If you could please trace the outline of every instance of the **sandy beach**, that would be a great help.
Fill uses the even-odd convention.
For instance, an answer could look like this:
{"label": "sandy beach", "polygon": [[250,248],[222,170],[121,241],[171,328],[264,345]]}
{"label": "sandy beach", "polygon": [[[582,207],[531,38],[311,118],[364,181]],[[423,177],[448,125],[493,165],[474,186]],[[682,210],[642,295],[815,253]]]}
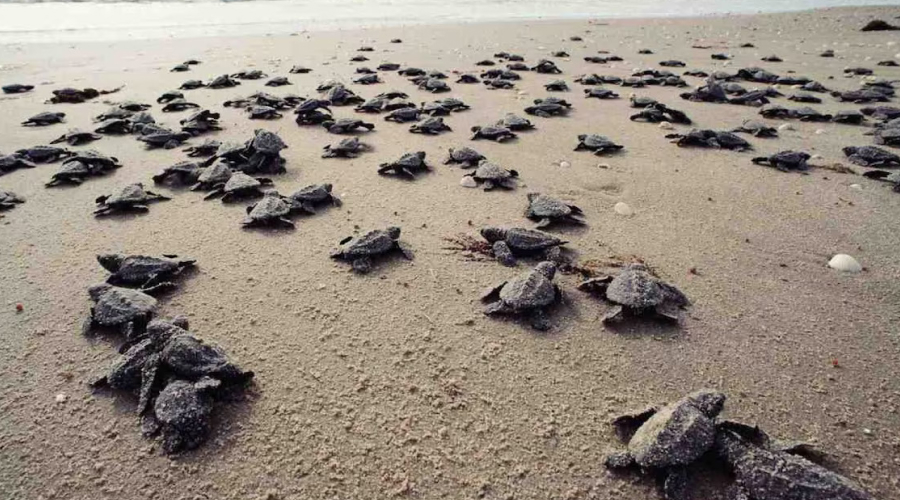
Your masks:
{"label": "sandy beach", "polygon": [[[897,32],[859,32],[859,28],[876,17],[900,24],[897,6],[706,18],[553,21],[397,27],[266,36],[0,46],[0,83],[36,84],[32,93],[0,96],[0,153],[50,142],[71,127],[91,129],[93,117],[120,101],[152,102],[155,120],[172,127],[191,112],[161,113],[155,98],[185,81],[251,69],[289,78],[293,85],[270,90],[258,79],[231,89],[185,91],[186,99],[223,114],[218,140],[245,141],[260,127],[284,138],[287,173],[271,177],[283,195],[313,183],[331,182],[344,205],[295,219],[296,230],[242,230],[246,203],[224,204],[188,190],[153,187],[173,199],[152,205],[147,214],[94,218],[95,198],[135,181],[151,185],[151,176],[186,157],[181,148],[149,151],[132,136],[108,136],[85,147],[119,158],[124,168],[76,187],[44,188],[58,163],[2,175],[0,187],[27,199],[0,219],[0,499],[351,499],[355,498],[658,499],[653,481],[611,475],[603,465],[604,456],[622,446],[609,423],[618,414],[677,399],[691,391],[708,387],[728,394],[724,417],[758,424],[778,438],[813,441],[828,457],[828,465],[882,499],[900,498],[900,261],[900,197],[887,183],[816,167],[804,175],[755,166],[750,159],[793,148],[816,156],[811,164],[851,166],[840,148],[873,144],[867,126],[795,121],[775,139],[747,137],[753,152],[676,147],[656,124],[630,121],[629,93],[651,97],[689,114],[697,127],[726,131],[759,114],[756,107],[686,102],[675,87],[612,88],[622,99],[586,99],[574,78],[586,72],[624,77],[672,58],[708,72],[758,66],[782,75],[796,72],[837,90],[858,89],[861,77],[844,77],[843,68],[863,65],[885,79],[900,79],[900,68],[876,66],[878,61],[900,58]],[[187,315],[197,336],[222,346],[236,362],[257,374],[243,400],[218,406],[210,440],[197,450],[169,457],[141,433],[133,398],[86,386],[117,354],[109,340],[84,338],[79,331],[91,305],[86,288],[107,278],[95,255],[110,252],[151,255],[175,254],[197,260],[197,269],[161,300],[160,316]],[[522,322],[485,317],[479,294],[537,262],[525,258],[516,269],[449,249],[448,238],[490,225],[533,227],[523,215],[529,191],[549,194],[582,207],[588,225],[552,228],[581,262],[641,259],[693,301],[679,327],[640,318],[609,327],[599,322],[609,305],[576,289],[578,275],[557,275],[564,297],[548,332],[537,333]],[[454,131],[426,137],[372,114],[375,130],[359,137],[373,148],[355,159],[321,159],[322,147],[342,139],[320,127],[298,127],[289,111],[279,120],[256,121],[222,102],[259,91],[313,97],[318,83],[337,78],[365,98],[396,88],[416,103],[453,96],[472,107],[444,118]],[[572,56],[554,59],[562,75],[523,74],[512,91],[448,81],[452,92],[432,95],[395,72],[379,72],[382,85],[350,85],[356,67],[388,61],[430,70],[480,72],[475,63],[501,51],[521,54],[530,65],[560,49]],[[388,259],[363,276],[328,255],[345,236],[397,224],[416,260]],[[550,94],[574,103],[568,117],[529,117],[537,126],[508,144],[470,140],[470,127],[494,122]],[[442,163],[449,147],[471,146],[521,177],[517,190],[488,192],[461,187],[462,169]],[[412,181],[377,175],[377,165],[421,149],[434,169]],[[54,89],[71,86],[123,90],[82,104],[44,104]],[[579,134],[603,134],[625,147],[607,158],[573,150]],[[825,266],[836,253],[852,254],[866,269],[859,274],[841,273]],[[65,111],[65,124],[27,128],[18,123],[41,111]],[[725,498],[715,478],[698,473],[696,498]],[[823,95],[814,108],[829,113],[862,107]],[[582,58],[606,50],[625,61],[591,65]],[[548,94],[542,85],[561,77],[571,91]],[[374,48],[365,64],[349,62],[363,44]],[[168,69],[192,57],[203,63],[174,74]],[[629,204],[635,215],[626,218],[612,210],[617,201]],[[336,117],[358,117],[351,107],[334,107]],[[313,68],[309,74],[287,74],[293,64]],[[710,59],[716,51],[734,55],[728,62]],[[784,62],[761,62],[774,53]],[[692,87],[704,80],[685,76]],[[835,58],[817,56],[833,48]]]}

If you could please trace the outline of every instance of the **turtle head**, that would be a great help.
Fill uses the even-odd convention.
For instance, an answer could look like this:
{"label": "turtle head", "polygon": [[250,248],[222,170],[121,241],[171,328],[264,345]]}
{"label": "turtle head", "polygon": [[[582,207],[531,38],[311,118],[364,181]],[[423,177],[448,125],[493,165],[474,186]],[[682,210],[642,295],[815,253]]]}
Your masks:
{"label": "turtle head", "polygon": [[113,273],[118,271],[124,259],[124,256],[120,254],[103,254],[97,256],[97,260],[103,268]]}
{"label": "turtle head", "polygon": [[333,188],[333,185],[330,183],[325,183],[320,186],[326,191],[326,192],[331,193]]}
{"label": "turtle head", "polygon": [[842,151],[845,155],[850,156],[854,154],[855,154],[858,149],[858,148],[853,146],[850,146],[842,148]]}
{"label": "turtle head", "polygon": [[420,158],[422,160],[424,160],[426,156],[426,153],[423,151],[418,151],[416,154],[416,156]]}
{"label": "turtle head", "polygon": [[553,279],[557,270],[557,264],[551,261],[543,261],[536,266],[535,270],[545,276],[549,280]]}
{"label": "turtle head", "polygon": [[88,288],[88,292],[91,298],[95,301],[99,300],[101,296],[113,287],[105,282],[100,284],[94,285]]}
{"label": "turtle head", "polygon": [[401,232],[401,228],[396,226],[392,226],[388,228],[387,227],[386,231],[391,238],[395,240],[399,239]]}
{"label": "turtle head", "polygon": [[497,241],[505,240],[508,231],[504,228],[496,227],[485,227],[480,230],[480,233],[489,243],[493,243]]}
{"label": "turtle head", "polygon": [[334,120],[326,120],[321,123],[321,124],[323,127],[327,129],[331,127],[335,122]]}
{"label": "turtle head", "polygon": [[533,192],[531,193],[527,193],[526,198],[527,196],[528,201],[531,202],[536,198],[540,196],[540,193]]}
{"label": "turtle head", "polygon": [[473,126],[471,129],[472,132],[475,133],[479,132],[482,128],[481,126]]}
{"label": "turtle head", "polygon": [[715,418],[723,409],[726,397],[723,393],[707,389],[705,389],[689,394],[686,398],[697,408],[704,414],[710,418]]}

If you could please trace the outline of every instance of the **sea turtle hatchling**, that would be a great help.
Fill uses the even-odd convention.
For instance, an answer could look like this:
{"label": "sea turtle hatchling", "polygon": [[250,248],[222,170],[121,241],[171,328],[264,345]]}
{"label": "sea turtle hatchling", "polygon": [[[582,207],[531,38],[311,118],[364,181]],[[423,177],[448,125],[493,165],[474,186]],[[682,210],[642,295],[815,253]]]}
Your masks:
{"label": "sea turtle hatchling", "polygon": [[879,145],[896,146],[900,146],[900,127],[896,127],[894,128],[883,128],[875,131],[873,139],[874,143]]}
{"label": "sea turtle hatchling", "polygon": [[497,79],[485,79],[481,82],[490,90],[499,89],[511,89],[515,87],[515,85],[511,80],[505,79],[495,78]]}
{"label": "sea turtle hatchling", "polygon": [[871,500],[875,498],[849,479],[803,457],[791,452],[758,445],[735,429],[743,427],[729,422],[720,422],[716,433],[714,449],[716,454],[729,468],[735,479],[732,498],[754,500]]}
{"label": "sea turtle hatchling", "polygon": [[195,162],[191,161],[182,161],[168,167],[152,177],[154,183],[160,184],[169,183],[180,186],[191,186],[197,183],[199,178],[204,172],[206,168]]}
{"label": "sea turtle hatchling", "polygon": [[263,71],[259,70],[243,70],[239,72],[231,75],[230,77],[245,80],[256,80],[264,78],[267,76]]}
{"label": "sea turtle hatchling", "polygon": [[859,147],[849,146],[841,149],[850,162],[860,166],[877,168],[880,167],[900,167],[900,156],[877,147],[873,146],[865,146]]}
{"label": "sea turtle hatchling", "polygon": [[471,130],[474,134],[471,138],[473,140],[482,139],[486,139],[501,143],[511,139],[517,138],[517,135],[509,129],[505,127],[489,125],[490,126],[473,126]]}
{"label": "sea turtle hatchling", "polygon": [[4,174],[23,168],[36,168],[36,164],[16,154],[12,154],[8,155],[0,155],[0,174]]}
{"label": "sea turtle hatchling", "polygon": [[339,119],[335,121],[331,119],[321,123],[322,126],[331,133],[336,134],[344,134],[354,132],[358,129],[363,129],[366,131],[370,131],[375,128],[375,124],[356,119]]}
{"label": "sea turtle hatchling", "polygon": [[165,104],[161,109],[164,112],[177,112],[189,109],[195,109],[200,108],[199,104],[194,103],[188,101],[184,99],[175,99]]}
{"label": "sea turtle hatchling", "polygon": [[751,134],[755,137],[770,138],[778,137],[778,132],[776,128],[768,126],[766,123],[756,120],[745,120],[742,125],[732,130],[732,132],[739,132]]}
{"label": "sea turtle hatchling", "polygon": [[402,175],[411,179],[415,179],[417,173],[430,171],[431,167],[425,162],[426,153],[422,151],[412,153],[404,153],[398,160],[393,162],[383,163],[379,166],[378,173],[382,175],[392,174],[395,175]]}
{"label": "sea turtle hatchling", "polygon": [[207,157],[215,155],[222,143],[220,141],[213,139],[206,139],[202,144],[186,147],[183,151],[187,154],[188,157]]}
{"label": "sea turtle hatchling", "polygon": [[[376,73],[372,72],[372,73],[365,74],[353,80],[353,84],[365,85],[369,85],[383,83],[383,82]],[[356,73],[360,73],[359,69],[363,68],[358,68]]]}
{"label": "sea turtle hatchling", "polygon": [[264,85],[268,87],[277,87],[282,86],[291,85],[291,83],[287,77],[280,76],[278,77],[274,77],[267,81]]}
{"label": "sea turtle hatchling", "polygon": [[137,140],[146,144],[148,149],[152,149],[161,147],[165,149],[172,149],[181,146],[184,142],[193,137],[189,132],[178,132],[160,128],[151,133],[138,136]]}
{"label": "sea turtle hatchling", "polygon": [[536,256],[544,260],[559,261],[561,256],[560,247],[568,243],[552,235],[538,230],[525,228],[508,228],[489,226],[481,229],[480,234],[487,242],[491,244],[493,256],[502,264],[509,267],[515,266],[517,262],[517,257]]}
{"label": "sea turtle hatchling", "polygon": [[74,128],[69,130],[69,131],[58,138],[50,142],[50,144],[66,143],[72,146],[76,146],[89,143],[93,141],[101,139],[103,136],[95,133]]}
{"label": "sea turtle hatchling", "polygon": [[766,157],[756,157],[751,160],[754,164],[772,167],[785,172],[792,171],[805,171],[809,168],[807,161],[812,157],[808,153],[789,150],[785,150]]}
{"label": "sea turtle hatchling", "polygon": [[726,399],[724,394],[710,390],[702,390],[690,394],[675,402],[658,409],[653,408],[634,414],[623,415],[612,421],[618,436],[627,442],[627,450],[606,456],[605,467],[612,469],[623,469],[635,466],[661,477],[664,495],[667,500],[682,500],[687,486],[685,467],[696,461],[714,447],[716,438],[716,418],[722,410]]}
{"label": "sea turtle hatchling", "polygon": [[556,102],[549,102],[545,99],[543,102],[537,103],[524,109],[525,113],[544,118],[548,118],[554,116],[562,116],[568,113],[570,107]]}
{"label": "sea turtle hatchling", "polygon": [[583,213],[581,209],[574,205],[568,204],[558,199],[538,193],[528,193],[527,198],[529,203],[525,213],[526,218],[537,221],[536,228],[543,228],[548,226],[555,222],[567,222],[582,225],[586,223],[582,217]]}
{"label": "sea turtle hatchling", "polygon": [[530,69],[538,73],[549,74],[559,74],[563,72],[550,60],[541,59],[535,66]]}
{"label": "sea turtle hatchling", "polygon": [[14,193],[9,191],[0,190],[0,211],[4,210],[8,210],[14,208],[18,204],[24,203],[26,201]]}
{"label": "sea turtle hatchling", "polygon": [[119,212],[132,211],[149,211],[148,202],[169,200],[171,198],[144,189],[143,183],[135,183],[126,186],[115,192],[109,195],[104,195],[97,198],[98,209],[94,211],[94,216],[101,216]]}
{"label": "sea turtle hatchling", "polygon": [[601,318],[603,323],[621,319],[626,315],[642,315],[651,314],[663,319],[678,322],[681,316],[680,310],[690,304],[684,294],[674,286],[663,281],[653,275],[645,265],[637,263],[625,265],[616,276],[605,276],[589,279],[577,286],[580,290],[599,295],[615,305]]}
{"label": "sea turtle hatchling", "polygon": [[550,91],[568,91],[569,89],[567,84],[564,80],[554,80],[545,84],[544,85],[545,90]]}
{"label": "sea turtle hatchling", "polygon": [[59,112],[42,112],[31,117],[22,123],[23,126],[46,126],[62,122],[66,115],[65,113]]}
{"label": "sea turtle hatchling", "polygon": [[[207,84],[200,80],[188,80],[179,85],[179,90],[194,90],[200,88],[207,87]],[[229,85],[224,85],[224,80],[220,80],[217,82],[214,80],[210,83],[209,88],[223,88]],[[213,81],[217,83],[217,86],[213,87],[212,85]],[[239,85],[239,82],[235,82],[234,81],[235,85]]]}
{"label": "sea turtle hatchling", "polygon": [[324,150],[321,158],[333,158],[337,157],[350,158],[355,158],[362,152],[367,151],[370,147],[366,144],[362,142],[356,137],[342,139],[337,145],[327,145],[323,148]]}
{"label": "sea turtle hatchling", "polygon": [[611,90],[599,87],[593,87],[588,89],[584,89],[585,96],[586,98],[609,99],[616,99],[620,97],[619,95]]}
{"label": "sea turtle hatchling", "polygon": [[[209,82],[207,87],[213,89],[227,88],[231,88],[236,86],[241,85],[241,83],[228,75],[220,75]],[[185,88],[183,84],[181,88]]]}
{"label": "sea turtle hatchling", "polygon": [[15,94],[28,92],[34,89],[34,85],[14,84],[10,84],[8,85],[4,85],[2,88],[3,93],[8,94]]}
{"label": "sea turtle hatchling", "polygon": [[480,183],[486,192],[498,187],[510,190],[517,187],[518,172],[512,169],[508,170],[503,168],[497,164],[486,161],[482,161],[474,171],[469,173],[464,176],[472,177],[477,183]]}
{"label": "sea turtle hatchling", "polygon": [[553,281],[558,266],[553,262],[543,261],[533,268],[487,290],[481,297],[482,302],[489,302],[484,310],[484,315],[528,315],[531,326],[538,331],[544,331],[549,329],[550,325],[545,315],[545,310],[561,299],[561,293],[558,287]]}
{"label": "sea turtle hatchling", "polygon": [[243,227],[281,227],[293,229],[295,225],[287,216],[291,214],[294,209],[294,205],[285,197],[274,191],[268,191],[260,201],[247,207],[247,214],[242,223]]}
{"label": "sea turtle hatchling", "polygon": [[270,106],[258,105],[250,105],[245,108],[246,113],[247,111],[249,119],[261,119],[268,120],[281,118],[283,116],[277,109]]}
{"label": "sea turtle hatchling", "polygon": [[418,84],[419,89],[434,93],[447,92],[451,90],[450,86],[445,82],[439,79],[435,78],[429,78],[425,80]]}
{"label": "sea turtle hatchling", "polygon": [[301,65],[294,65],[289,71],[289,73],[294,74],[306,74],[311,72],[312,70],[311,69]]}
{"label": "sea turtle hatchling", "polygon": [[163,93],[157,99],[157,104],[165,104],[174,100],[179,99],[184,99],[184,94],[177,90],[171,90]]}
{"label": "sea turtle hatchling", "polygon": [[512,113],[508,113],[501,119],[496,122],[496,126],[514,131],[521,131],[533,129],[535,127],[530,120],[523,118]]}
{"label": "sea turtle hatchling", "polygon": [[609,153],[614,153],[623,149],[625,147],[617,144],[608,138],[604,136],[593,134],[582,134],[577,137],[579,142],[574,151],[588,150],[599,156]]}
{"label": "sea turtle hatchling", "polygon": [[177,287],[172,280],[187,269],[192,268],[195,264],[196,260],[175,260],[176,256],[161,258],[138,255],[106,254],[97,255],[97,260],[102,267],[111,273],[106,282],[114,286],[130,288],[136,288],[147,294],[152,294],[159,291],[173,289]]}
{"label": "sea turtle hatchling", "polygon": [[461,74],[455,83],[466,84],[476,84],[480,82],[477,76],[470,74]]}
{"label": "sea turtle hatchling", "polygon": [[836,112],[832,118],[832,122],[844,124],[857,125],[863,124],[866,120],[865,115],[858,111],[854,110],[845,110]]}
{"label": "sea turtle hatchling", "polygon": [[409,130],[412,133],[417,133],[427,135],[436,135],[446,131],[452,131],[451,127],[445,124],[442,117],[435,117],[433,116],[411,126]]}
{"label": "sea turtle hatchling", "polygon": [[340,242],[339,247],[331,252],[330,258],[349,261],[354,271],[361,274],[367,273],[371,270],[374,258],[390,253],[399,251],[406,259],[411,260],[415,257],[410,248],[404,242],[400,241],[401,228],[395,226],[380,230],[373,230],[357,237],[347,237]]}
{"label": "sea turtle hatchling", "polygon": [[333,193],[333,186],[329,183],[321,183],[307,186],[291,194],[288,201],[294,205],[294,209],[313,215],[317,213],[317,207],[324,204],[329,204],[334,207],[340,207],[342,202],[338,196]]}
{"label": "sea turtle hatchling", "polygon": [[82,334],[89,335],[96,327],[117,328],[129,340],[141,334],[151,318],[158,304],[156,299],[146,293],[133,289],[114,286],[107,283],[91,286],[88,290],[89,296],[94,303],[90,311],[90,315],[82,326]]}
{"label": "sea turtle hatchling", "polygon": [[669,134],[665,137],[673,140],[673,142],[680,147],[699,147],[718,148],[739,151],[744,151],[752,149],[752,146],[744,139],[730,132],[701,129],[693,129],[685,134]]}
{"label": "sea turtle hatchling", "polygon": [[98,126],[94,131],[100,134],[117,135],[124,135],[132,133],[134,130],[133,123],[129,120],[125,118],[110,118],[112,119],[107,119],[98,124]]}
{"label": "sea turtle hatchling", "polygon": [[422,111],[414,107],[412,108],[400,108],[393,111],[384,117],[385,121],[390,121],[398,123],[417,121],[421,118]]}
{"label": "sea turtle hatchling", "polygon": [[459,148],[449,148],[448,155],[443,164],[458,164],[465,168],[475,168],[482,160],[486,160],[486,157],[474,149],[467,147],[463,147]]}
{"label": "sea turtle hatchling", "polygon": [[21,149],[15,152],[15,154],[32,162],[37,163],[51,163],[63,159],[69,158],[77,154],[64,148],[52,146],[45,146],[41,145],[28,148]]}
{"label": "sea turtle hatchling", "polygon": [[273,186],[272,180],[267,178],[256,178],[239,171],[233,173],[225,183],[214,186],[212,190],[203,198],[207,200],[220,196],[223,202],[230,202],[250,198],[263,196],[266,193],[261,189],[265,186]]}

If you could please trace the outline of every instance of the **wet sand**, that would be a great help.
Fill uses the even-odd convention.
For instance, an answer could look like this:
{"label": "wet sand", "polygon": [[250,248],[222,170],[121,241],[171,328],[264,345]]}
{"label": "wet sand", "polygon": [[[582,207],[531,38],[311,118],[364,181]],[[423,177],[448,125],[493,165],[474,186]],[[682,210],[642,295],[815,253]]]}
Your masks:
{"label": "wet sand", "polygon": [[[125,167],[75,188],[43,188],[57,165],[6,174],[0,185],[28,199],[0,220],[0,333],[0,496],[11,499],[380,498],[655,498],[653,483],[613,477],[602,467],[603,455],[620,447],[609,418],[708,386],[728,393],[725,417],[756,423],[779,438],[812,440],[829,454],[830,464],[884,500],[900,495],[900,380],[895,376],[900,356],[900,263],[900,197],[885,184],[817,168],[802,176],[754,166],[749,158],[792,148],[823,156],[817,164],[846,163],[841,147],[872,144],[865,127],[797,122],[777,139],[749,139],[756,151],[743,153],[676,148],[656,125],[629,121],[628,89],[610,86],[624,97],[614,101],[585,100],[574,76],[584,73],[620,75],[674,58],[706,71],[760,66],[782,75],[792,70],[838,90],[858,88],[858,78],[843,78],[845,66],[867,66],[885,78],[900,78],[900,69],[874,66],[900,52],[894,33],[859,33],[870,18],[895,19],[898,8],[868,8],[706,19],[539,22],[335,31],[288,37],[213,38],[140,42],[0,46],[0,81],[38,84],[33,93],[2,98],[2,153],[49,142],[70,127],[86,128],[109,104],[43,105],[53,89],[67,86],[126,87],[106,99],[148,102],[187,79],[205,79],[247,68],[288,76],[294,85],[271,91],[312,96],[318,83],[330,78],[353,79],[355,48],[371,44],[371,68],[383,60],[447,72],[475,70],[474,63],[502,50],[522,54],[530,64],[554,50],[567,50],[572,58],[555,59],[572,91],[560,95],[575,104],[568,118],[532,119],[538,127],[511,143],[470,142],[468,129],[523,110],[555,76],[526,73],[512,92],[450,82],[453,92],[431,96],[392,72],[377,86],[350,85],[365,98],[396,87],[418,102],[454,95],[473,107],[444,119],[455,131],[427,138],[375,115],[376,131],[360,137],[375,149],[353,160],[321,160],[321,148],[341,139],[319,127],[299,128],[289,114],[277,121],[248,121],[243,111],[221,107],[223,101],[266,89],[263,79],[231,89],[186,91],[189,100],[222,112],[220,139],[245,141],[256,127],[276,131],[286,142],[287,173],[273,179],[283,195],[316,182],[332,182],[345,206],[298,219],[296,231],[242,231],[243,203],[225,205],[188,191],[158,189],[173,198],[142,215],[94,219],[94,198],[132,182],[148,183],[155,172],[184,158],[180,149],[148,151],[132,137],[105,137],[88,147],[119,158]],[[131,398],[91,392],[85,383],[116,356],[110,342],[86,339],[78,332],[90,305],[85,289],[107,277],[94,255],[113,251],[151,255],[172,254],[198,259],[198,270],[162,301],[162,315],[188,314],[196,335],[219,344],[257,377],[244,402],[222,405],[210,441],[194,452],[169,458],[141,434]],[[474,261],[447,249],[445,238],[490,224],[524,225],[525,194],[533,190],[570,200],[585,211],[588,227],[559,229],[581,260],[640,257],[687,294],[694,303],[679,329],[643,319],[607,329],[599,321],[608,306],[575,290],[576,276],[557,277],[566,295],[548,333],[538,334],[519,322],[484,318],[478,298],[482,290],[520,272],[489,261]],[[327,254],[345,235],[398,224],[417,259],[384,261],[368,276],[355,275]],[[514,192],[484,192],[459,186],[462,170],[441,164],[448,147],[471,145],[504,167],[518,169],[522,183]],[[635,90],[686,112],[700,128],[728,129],[757,116],[757,108],[686,102],[669,86]],[[377,165],[416,150],[426,151],[435,171],[412,182],[376,175]],[[625,145],[623,153],[603,158],[572,150],[583,133],[599,133]],[[67,124],[25,129],[17,123],[44,109],[67,112]],[[834,253],[851,253],[867,268],[860,274],[841,274],[824,266]],[[595,66],[581,59],[605,49],[626,61]],[[155,119],[173,127],[189,113],[162,113],[154,104]],[[191,57],[204,62],[187,73],[169,73],[169,68]],[[859,108],[824,96],[823,112]],[[611,207],[621,200],[635,208],[634,217],[619,217]],[[709,58],[712,51],[735,54],[729,67]],[[314,68],[309,75],[286,75],[294,63]],[[836,50],[833,60],[817,56],[825,47]],[[784,63],[759,61],[774,52]],[[358,116],[345,106],[335,115]]]}

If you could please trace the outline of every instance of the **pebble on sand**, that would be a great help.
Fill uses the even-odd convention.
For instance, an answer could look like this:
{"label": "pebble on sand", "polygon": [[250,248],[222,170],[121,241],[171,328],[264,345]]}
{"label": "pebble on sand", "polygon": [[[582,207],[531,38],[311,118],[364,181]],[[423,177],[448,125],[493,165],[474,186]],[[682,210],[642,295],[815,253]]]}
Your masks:
{"label": "pebble on sand", "polygon": [[660,129],[669,130],[673,129],[674,127],[670,122],[664,121],[659,123],[659,125],[658,125]]}
{"label": "pebble on sand", "polygon": [[823,129],[817,129],[815,132],[816,135],[822,135],[827,133],[827,131]]}
{"label": "pebble on sand", "polygon": [[795,130],[795,128],[792,124],[788,123],[784,123],[778,127],[778,130],[781,131],[791,130]]}
{"label": "pebble on sand", "polygon": [[617,202],[614,206],[614,210],[617,214],[625,216],[632,216],[634,213],[633,209],[627,203],[623,202]]}
{"label": "pebble on sand", "polygon": [[460,185],[467,188],[473,188],[477,187],[477,183],[472,176],[464,176],[460,181]]}
{"label": "pebble on sand", "polygon": [[558,162],[558,166],[565,168],[567,168],[571,166],[571,163],[567,161],[563,160],[563,161]]}
{"label": "pebble on sand", "polygon": [[856,259],[849,255],[845,254],[837,254],[828,262],[828,266],[839,271],[854,273],[862,272],[862,267]]}
{"label": "pebble on sand", "polygon": [[64,394],[60,393],[55,396],[55,401],[58,403],[62,403],[66,402],[67,398],[68,397]]}
{"label": "pebble on sand", "polygon": [[853,183],[855,184],[851,184],[848,186],[852,189],[858,190],[862,190],[862,186],[859,184]]}

